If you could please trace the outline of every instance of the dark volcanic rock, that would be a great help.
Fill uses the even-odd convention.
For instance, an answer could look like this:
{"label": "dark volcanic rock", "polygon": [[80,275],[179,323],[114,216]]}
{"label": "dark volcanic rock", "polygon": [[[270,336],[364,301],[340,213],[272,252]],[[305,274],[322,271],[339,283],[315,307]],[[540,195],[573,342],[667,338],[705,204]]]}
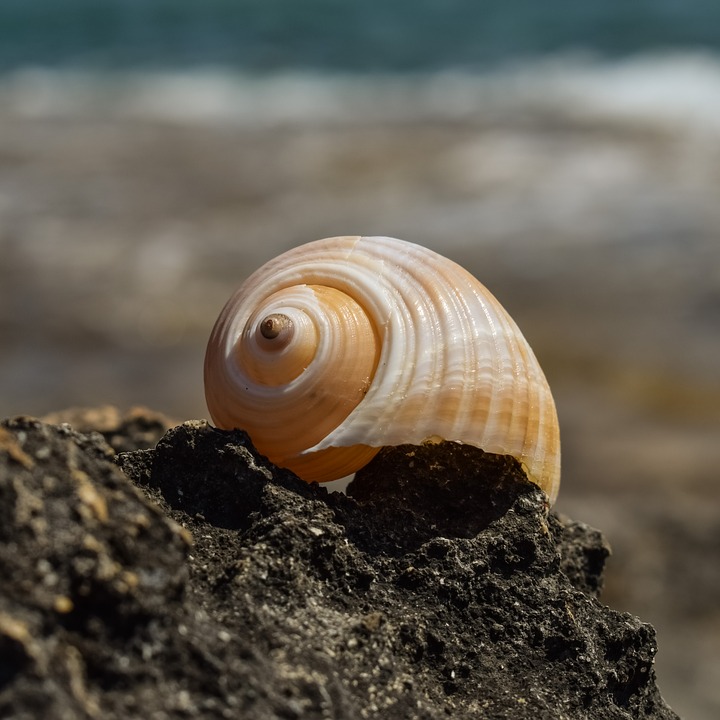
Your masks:
{"label": "dark volcanic rock", "polygon": [[[545,498],[510,460],[456,458],[446,447],[414,449],[414,467],[408,471],[407,448],[386,453],[353,483],[353,498],[304,483],[258,456],[244,434],[219,431],[200,421],[171,429],[154,450],[136,450],[115,457],[101,438],[20,418],[0,426],[0,717],[311,718],[676,718],[657,691],[653,668],[654,630],[634,617],[609,610],[597,601],[607,547],[598,532],[548,513]],[[407,487],[407,477],[434,475],[440,485],[420,481],[421,490]],[[490,510],[483,509],[477,483],[488,486]]]}
{"label": "dark volcanic rock", "polygon": [[422,520],[406,528],[410,532],[418,528],[424,541],[437,534],[452,537],[473,537],[504,515],[521,496],[533,491],[517,460],[511,457],[491,454],[469,445],[444,442],[418,446],[408,445],[382,449],[369,464],[357,473],[346,492],[367,507],[375,506],[376,512],[385,513],[388,509],[387,498],[391,498],[391,513],[410,510]]}
{"label": "dark volcanic rock", "polygon": [[113,453],[99,435],[80,435],[65,427],[54,427],[26,418],[0,424],[0,542],[0,717],[103,717],[110,708],[118,716],[131,714],[136,705],[131,696],[117,700],[118,689],[131,683],[139,696],[154,684],[153,675],[138,658],[172,652],[177,620],[183,613],[182,600],[189,572],[185,562],[191,535],[146,500],[112,462]]}
{"label": "dark volcanic rock", "polygon": [[123,413],[115,406],[107,405],[98,407],[74,407],[51,413],[40,418],[44,422],[51,424],[70,424],[74,430],[82,433],[97,432],[103,435],[104,439],[116,453],[153,448],[166,432],[172,427],[177,424],[161,413],[155,412],[143,407],[135,407]]}

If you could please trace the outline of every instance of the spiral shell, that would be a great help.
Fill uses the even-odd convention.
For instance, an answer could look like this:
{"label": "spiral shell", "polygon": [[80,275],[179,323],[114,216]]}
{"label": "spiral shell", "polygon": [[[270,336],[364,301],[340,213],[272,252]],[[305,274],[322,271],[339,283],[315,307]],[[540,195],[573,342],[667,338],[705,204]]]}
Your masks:
{"label": "spiral shell", "polygon": [[514,322],[488,290],[461,266],[424,247],[387,237],[335,237],[308,243],[282,254],[253,273],[225,305],[211,334],[205,360],[205,388],[209,411],[217,427],[246,429],[259,451],[309,481],[324,482],[353,473],[369,461],[379,448],[441,439],[471,444],[488,452],[515,456],[553,503],[560,481],[560,450],[558,420],[548,384],[534,354]]}

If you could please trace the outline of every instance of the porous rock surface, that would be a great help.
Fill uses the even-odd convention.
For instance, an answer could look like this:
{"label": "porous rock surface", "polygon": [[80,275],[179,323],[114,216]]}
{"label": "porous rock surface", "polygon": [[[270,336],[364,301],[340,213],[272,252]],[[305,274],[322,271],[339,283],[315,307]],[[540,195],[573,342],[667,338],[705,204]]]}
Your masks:
{"label": "porous rock surface", "polygon": [[135,419],[122,430],[83,434],[26,417],[0,424],[0,718],[530,718],[676,718],[660,696],[653,671],[655,631],[635,617],[610,610],[598,601],[607,546],[599,532],[549,512],[543,494],[526,481],[516,462],[447,444],[385,451],[349,486],[350,497],[306,484],[258,456],[244,433],[219,431],[200,420],[172,428],[153,449],[147,449],[149,426]]}

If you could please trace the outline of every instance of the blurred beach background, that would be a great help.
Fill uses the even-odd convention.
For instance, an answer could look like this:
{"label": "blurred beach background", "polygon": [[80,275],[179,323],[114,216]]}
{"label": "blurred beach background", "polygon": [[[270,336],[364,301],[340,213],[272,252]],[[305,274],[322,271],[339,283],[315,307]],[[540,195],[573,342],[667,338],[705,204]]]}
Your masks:
{"label": "blurred beach background", "polygon": [[606,0],[534,2],[291,0],[4,0],[0,5],[0,416],[45,413],[76,405],[145,405],[181,420],[206,416],[201,367],[207,337],[221,306],[241,281],[267,259],[302,242],[338,234],[392,235],[431,247],[462,263],[488,286],[515,318],[544,366],[558,404],[565,457],[558,510],[603,530],[613,548],[603,602],[653,623],[658,633],[657,673],[662,694],[681,717],[705,720],[720,718],[720,21],[720,3],[695,0]]}

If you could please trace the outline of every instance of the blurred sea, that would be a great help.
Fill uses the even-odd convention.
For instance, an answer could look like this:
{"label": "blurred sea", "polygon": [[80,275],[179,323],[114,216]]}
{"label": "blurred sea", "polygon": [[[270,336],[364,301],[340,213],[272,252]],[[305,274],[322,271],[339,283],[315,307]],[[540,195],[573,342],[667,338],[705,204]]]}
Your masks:
{"label": "blurred sea", "polygon": [[63,0],[4,0],[0,5],[0,70],[32,65],[73,67],[166,69],[202,65],[238,66],[249,72],[314,71],[325,73],[409,73],[481,69],[489,64],[526,59],[578,49],[605,57],[720,45],[720,6],[712,0],[589,0],[585,2],[516,0],[510,6],[501,0],[443,0],[390,0],[383,2],[321,0],[209,0]]}
{"label": "blurred sea", "polygon": [[243,0],[62,0],[0,1],[0,415],[47,413],[71,405],[144,404],[182,419],[206,416],[201,380],[205,340],[221,306],[246,275],[279,252],[310,239],[339,234],[388,234],[427,245],[461,262],[488,286],[515,318],[544,366],[558,404],[563,438],[563,478],[558,509],[604,530],[613,547],[604,602],[638,614],[659,629],[659,687],[682,717],[709,720],[720,716],[720,126],[720,3],[681,0],[506,2],[391,0],[386,2]]}

